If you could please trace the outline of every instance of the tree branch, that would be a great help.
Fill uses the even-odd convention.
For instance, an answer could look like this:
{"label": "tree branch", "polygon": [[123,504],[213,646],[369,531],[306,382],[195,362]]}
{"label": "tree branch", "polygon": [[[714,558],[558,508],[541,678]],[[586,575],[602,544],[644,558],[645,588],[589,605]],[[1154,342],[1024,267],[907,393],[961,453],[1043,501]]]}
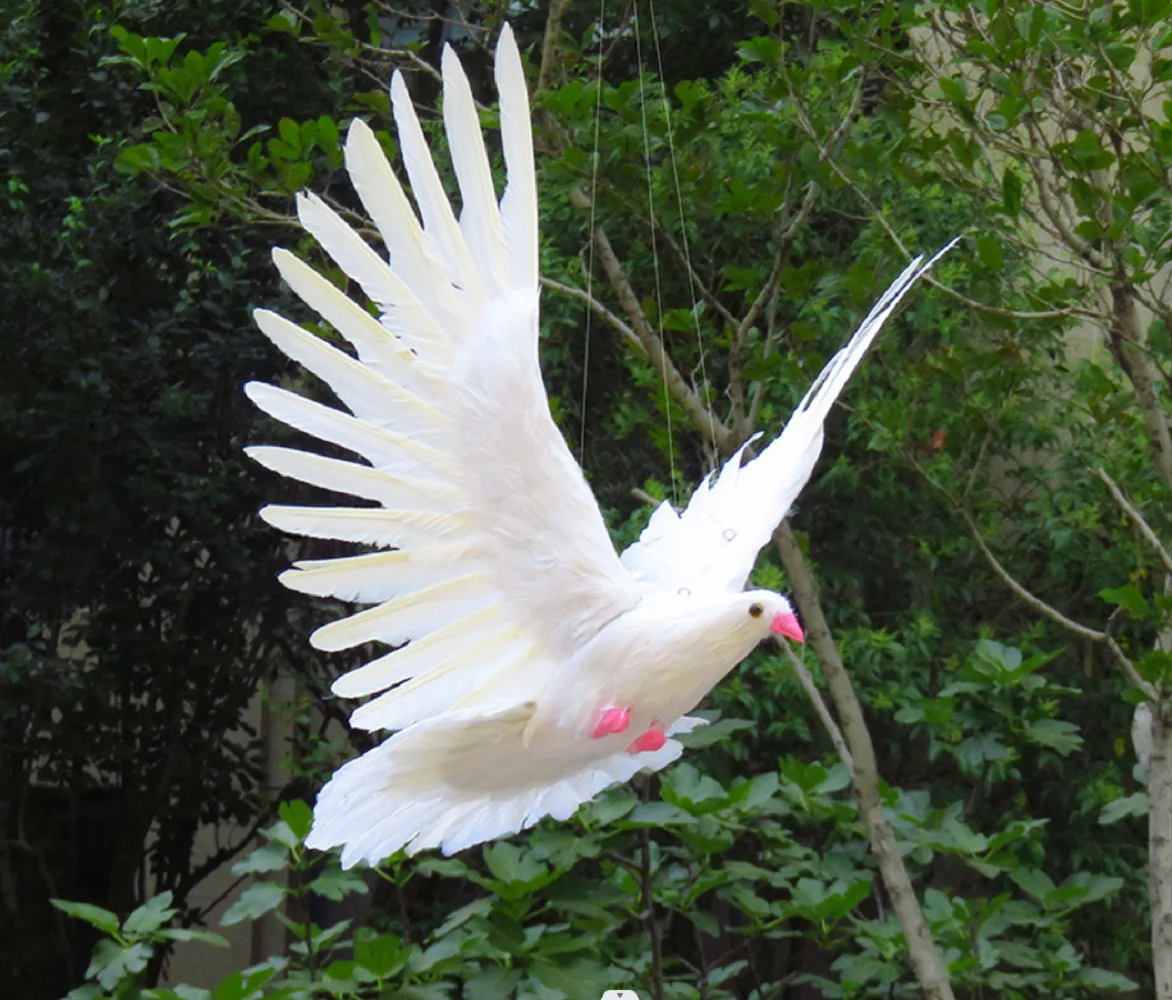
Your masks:
{"label": "tree branch", "polygon": [[1142,679],[1132,662],[1116,641],[1109,633],[1087,627],[1069,618],[1030,592],[1006,570],[985,542],[976,523],[965,509],[957,508],[957,512],[965,523],[988,564],[995,574],[1025,603],[1041,615],[1055,622],[1072,633],[1088,640],[1106,645],[1114,658],[1124,670],[1133,685],[1144,692],[1151,700],[1158,700],[1158,694],[1153,686]]}
{"label": "tree branch", "polygon": [[[672,397],[687,414],[698,431],[702,433],[718,451],[728,454],[735,448],[734,434],[717,416],[684,379],[669,357],[662,341],[648,322],[639,301],[602,226],[596,226],[593,233],[595,252],[605,271],[639,345],[653,366],[662,376]],[[583,207],[578,199],[587,199],[583,192],[575,190],[571,192],[571,200]]]}
{"label": "tree branch", "polygon": [[594,311],[624,338],[634,345],[641,348],[642,344],[630,326],[610,310],[596,298],[582,289],[567,285],[544,276],[540,278],[541,285],[581,301]]}
{"label": "tree branch", "polygon": [[852,784],[862,819],[867,827],[880,872],[906,940],[912,964],[924,995],[929,1000],[955,1000],[950,982],[917,899],[899,849],[892,826],[883,808],[879,790],[879,777],[873,744],[863,713],[824,616],[813,577],[786,519],[775,532],[776,546],[807,629],[807,641],[819,658],[852,758]]}
{"label": "tree branch", "polygon": [[848,769],[853,772],[854,768],[853,758],[840,730],[829,710],[818,688],[800,656],[796,653],[789,642],[780,642],[782,649],[790,661],[799,680],[810,699],[841,760]]}
{"label": "tree branch", "polygon": [[535,90],[539,93],[547,90],[552,86],[554,70],[557,64],[557,52],[560,40],[562,22],[570,0],[552,0],[547,16],[543,40],[541,64]]}
{"label": "tree branch", "polygon": [[1117,503],[1129,517],[1159,558],[1168,572],[1172,574],[1172,557],[1162,544],[1154,531],[1134,506],[1130,503],[1117,485],[1109,475],[1101,466],[1091,471],[1103,481]]}

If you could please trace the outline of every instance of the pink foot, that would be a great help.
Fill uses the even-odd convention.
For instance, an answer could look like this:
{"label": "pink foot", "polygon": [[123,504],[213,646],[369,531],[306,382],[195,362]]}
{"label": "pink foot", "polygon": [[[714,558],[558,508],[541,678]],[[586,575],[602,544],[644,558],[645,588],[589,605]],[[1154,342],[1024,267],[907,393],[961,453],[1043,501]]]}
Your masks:
{"label": "pink foot", "polygon": [[629,745],[628,750],[632,754],[657,751],[663,747],[666,741],[665,732],[659,728],[650,728]]}
{"label": "pink foot", "polygon": [[592,735],[596,740],[609,735],[625,731],[630,723],[630,708],[624,708],[612,707],[604,711]]}

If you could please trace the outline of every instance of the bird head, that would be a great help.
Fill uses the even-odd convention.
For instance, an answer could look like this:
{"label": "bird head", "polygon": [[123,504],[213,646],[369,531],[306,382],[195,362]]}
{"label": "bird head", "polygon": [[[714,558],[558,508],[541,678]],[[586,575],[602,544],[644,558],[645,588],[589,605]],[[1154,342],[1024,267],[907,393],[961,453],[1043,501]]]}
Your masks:
{"label": "bird head", "polygon": [[738,609],[742,610],[747,619],[756,625],[762,638],[770,634],[804,643],[804,633],[792,606],[786,598],[774,592],[761,590],[755,590],[739,595]]}

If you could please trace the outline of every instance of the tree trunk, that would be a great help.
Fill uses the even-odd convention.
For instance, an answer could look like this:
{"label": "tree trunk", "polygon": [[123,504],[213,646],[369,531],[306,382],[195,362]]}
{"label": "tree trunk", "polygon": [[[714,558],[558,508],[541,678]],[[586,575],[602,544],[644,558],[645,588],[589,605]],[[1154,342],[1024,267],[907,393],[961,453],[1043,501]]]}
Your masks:
{"label": "tree trunk", "polygon": [[1149,769],[1149,892],[1152,922],[1151,939],[1156,1000],[1172,1000],[1172,705],[1154,705],[1150,714],[1152,747]]}
{"label": "tree trunk", "polygon": [[1165,485],[1172,491],[1172,436],[1167,415],[1163,407],[1159,391],[1160,375],[1151,355],[1147,332],[1142,327],[1137,314],[1135,292],[1127,281],[1120,280],[1112,283],[1110,290],[1111,305],[1110,342],[1113,353],[1129,377],[1141,408],[1157,468]]}

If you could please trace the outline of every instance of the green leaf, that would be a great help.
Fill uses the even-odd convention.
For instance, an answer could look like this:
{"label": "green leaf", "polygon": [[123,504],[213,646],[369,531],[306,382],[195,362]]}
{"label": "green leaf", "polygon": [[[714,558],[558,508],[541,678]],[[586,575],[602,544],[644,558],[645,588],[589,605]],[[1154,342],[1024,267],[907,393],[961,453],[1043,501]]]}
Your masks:
{"label": "green leaf", "polygon": [[831,967],[841,975],[843,982],[858,986],[862,986],[873,983],[883,987],[899,982],[903,975],[903,970],[898,964],[886,961],[872,955],[844,955],[835,960]]}
{"label": "green leaf", "polygon": [[1139,990],[1139,984],[1120,974],[1105,969],[1093,967],[1087,967],[1079,970],[1077,978],[1080,983],[1093,989],[1130,992]]}
{"label": "green leaf", "polygon": [[282,141],[289,147],[293,156],[299,155],[302,149],[301,136],[301,129],[298,123],[288,118],[281,118],[278,124],[278,131]]}
{"label": "green leaf", "polygon": [[1098,596],[1109,603],[1115,604],[1124,608],[1134,617],[1141,620],[1148,618],[1151,614],[1150,607],[1139,590],[1132,584],[1117,588],[1107,588],[1100,590]]}
{"label": "green leaf", "polygon": [[638,805],[639,799],[626,785],[620,785],[586,805],[583,816],[588,822],[606,826],[626,815]]}
{"label": "green leaf", "polygon": [[123,931],[128,934],[142,934],[157,930],[171,919],[177,911],[169,906],[173,899],[171,891],[164,891],[133,911],[127,918],[123,926]]}
{"label": "green leaf", "polygon": [[309,884],[309,891],[313,893],[338,902],[349,895],[356,893],[364,893],[368,891],[368,886],[364,879],[357,875],[331,866]]}
{"label": "green leaf", "polygon": [[548,868],[529,851],[524,851],[519,847],[508,842],[500,842],[484,848],[483,857],[486,865],[494,877],[507,884],[528,884],[538,880],[547,874]]}
{"label": "green leaf", "polygon": [[1004,211],[1012,218],[1017,218],[1021,211],[1023,186],[1017,171],[1013,167],[1008,167],[1003,171],[1002,182],[1002,197]]}
{"label": "green leaf", "polygon": [[533,972],[543,985],[569,1000],[597,1000],[609,988],[614,988],[611,978],[612,974],[608,969],[589,960],[584,960],[571,964],[553,964],[538,960],[533,963]]}
{"label": "green leaf", "polygon": [[781,48],[779,42],[776,38],[765,36],[750,39],[742,43],[738,50],[738,54],[745,62],[760,62],[769,65],[777,65],[781,58]]}
{"label": "green leaf", "polygon": [[464,983],[464,996],[469,1000],[509,1000],[516,995],[516,991],[523,975],[520,970],[499,968],[475,976]]}
{"label": "green leaf", "polygon": [[279,807],[279,817],[291,830],[299,843],[304,841],[312,828],[313,818],[312,808],[303,800],[297,799],[282,802]]}
{"label": "green leaf", "polygon": [[955,104],[964,104],[967,94],[967,82],[961,77],[954,78],[941,77],[936,80],[944,97]]}
{"label": "green leaf", "polygon": [[70,916],[84,921],[107,934],[117,934],[120,928],[120,924],[116,915],[112,912],[90,904],[81,902],[74,902],[57,899],[51,899],[52,905]]}
{"label": "green leaf", "polygon": [[232,926],[247,920],[253,920],[283,905],[287,892],[285,888],[272,882],[264,881],[248,887],[226,911],[221,919],[221,926]]}
{"label": "green leaf", "polygon": [[1009,872],[1010,878],[1027,894],[1040,901],[1055,891],[1056,887],[1051,879],[1042,870],[1023,866]]}
{"label": "green leaf", "polygon": [[1003,259],[1001,250],[997,240],[993,237],[988,235],[981,235],[976,240],[976,252],[983,266],[992,271],[1000,271],[1003,266]]}
{"label": "green leaf", "polygon": [[212,994],[210,990],[205,989],[185,984],[178,984],[171,988],[146,990],[142,995],[144,1000],[212,1000]]}
{"label": "green leaf", "polygon": [[161,169],[161,159],[159,153],[159,147],[154,143],[141,143],[123,148],[117,158],[115,165],[120,172],[132,175],[142,172],[155,172]]}
{"label": "green leaf", "polygon": [[1082,746],[1082,739],[1078,734],[1078,726],[1067,721],[1054,719],[1043,719],[1027,723],[1024,735],[1031,741],[1051,748],[1065,756]]}
{"label": "green leaf", "polygon": [[622,827],[661,826],[695,823],[695,817],[675,806],[665,802],[649,802],[640,804],[617,825]]}
{"label": "green leaf", "polygon": [[339,143],[339,132],[337,124],[332,117],[322,115],[317,120],[317,138],[320,145],[327,153],[337,150]]}
{"label": "green leaf", "polygon": [[701,749],[723,742],[736,732],[753,729],[756,725],[750,720],[735,718],[722,718],[717,721],[698,727],[688,733],[682,733],[674,737],[686,747],[690,749]]}
{"label": "green leaf", "polygon": [[284,869],[288,862],[289,854],[287,847],[280,843],[272,843],[259,848],[234,864],[231,870],[234,875],[258,874],[267,873]]}
{"label": "green leaf", "polygon": [[300,839],[288,824],[282,820],[261,832],[265,838],[288,849],[294,849],[300,845]]}
{"label": "green leaf", "polygon": [[490,896],[485,896],[468,903],[449,914],[443,923],[433,934],[436,939],[444,938],[454,930],[463,925],[474,917],[488,917],[492,911],[494,898]]}
{"label": "green leaf", "polygon": [[127,986],[135,981],[138,974],[144,970],[152,954],[150,946],[144,942],[138,942],[125,948],[108,939],[101,939],[95,947],[93,956],[85,974],[88,979],[96,978],[99,984],[108,991],[112,991],[119,986]]}
{"label": "green leaf", "polygon": [[1147,816],[1149,807],[1147,793],[1141,791],[1114,800],[1106,804],[1100,812],[1098,822],[1102,825],[1110,825],[1126,818]]}
{"label": "green leaf", "polygon": [[226,938],[213,932],[197,928],[166,928],[156,933],[158,937],[179,942],[192,942],[196,941],[219,947],[229,947],[230,943]]}
{"label": "green leaf", "polygon": [[681,807],[691,813],[707,811],[705,807],[714,808],[727,803],[727,793],[721,784],[711,777],[699,771],[694,765],[687,763],[680,763],[664,779],[662,794],[665,800]]}
{"label": "green leaf", "polygon": [[368,934],[356,935],[354,943],[354,957],[357,965],[379,979],[386,978],[395,974],[406,964],[409,953],[403,949],[401,940],[393,934]]}

